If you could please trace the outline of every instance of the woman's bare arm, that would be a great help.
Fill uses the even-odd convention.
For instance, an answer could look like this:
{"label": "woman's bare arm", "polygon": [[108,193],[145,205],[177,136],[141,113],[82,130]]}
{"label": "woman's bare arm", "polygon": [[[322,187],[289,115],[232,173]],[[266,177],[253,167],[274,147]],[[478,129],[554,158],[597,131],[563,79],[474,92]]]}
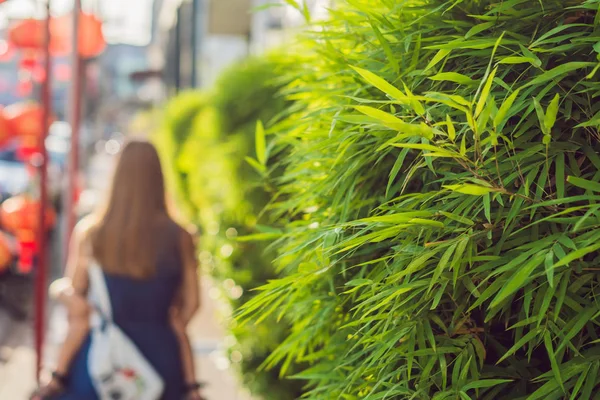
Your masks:
{"label": "woman's bare arm", "polygon": [[179,342],[180,351],[185,382],[192,385],[196,380],[193,352],[186,329],[189,322],[197,311],[199,306],[198,264],[196,258],[196,248],[192,236],[187,232],[183,232],[181,239],[180,248],[182,256],[183,266],[182,281],[178,297],[173,307],[171,314],[171,324]]}
{"label": "woman's bare arm", "polygon": [[88,255],[87,234],[87,224],[83,221],[75,229],[69,250],[65,279],[66,283],[63,288],[57,294],[58,299],[66,306],[68,313],[68,317],[69,327],[66,338],[59,352],[55,369],[57,373],[64,375],[68,372],[71,362],[81,347],[89,331],[89,322],[90,308],[85,296],[88,288],[87,263],[89,259]]}
{"label": "woman's bare arm", "polygon": [[181,247],[183,266],[182,282],[180,292],[180,296],[178,304],[178,312],[180,320],[186,327],[199,308],[200,304],[199,297],[199,287],[198,264],[196,256],[196,247],[192,235],[185,230],[181,237]]}

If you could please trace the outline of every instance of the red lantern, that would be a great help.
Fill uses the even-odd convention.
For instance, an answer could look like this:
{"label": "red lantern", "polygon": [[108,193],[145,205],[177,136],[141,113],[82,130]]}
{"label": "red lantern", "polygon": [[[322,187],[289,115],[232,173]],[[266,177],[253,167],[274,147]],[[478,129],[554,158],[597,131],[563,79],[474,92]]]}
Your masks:
{"label": "red lantern", "polygon": [[98,19],[95,15],[89,14],[81,13],[79,21],[80,25],[78,34],[79,36],[79,54],[84,58],[96,57],[104,51],[106,44],[102,30],[102,21]]}
{"label": "red lantern", "polygon": [[[41,139],[37,137],[33,136],[25,136],[20,138],[19,146],[17,149],[17,158],[24,162],[29,163],[34,156],[41,153]],[[31,173],[31,170],[27,171]]]}
{"label": "red lantern", "polygon": [[18,234],[17,241],[18,239],[19,252],[18,250],[19,255],[18,270],[21,274],[25,274],[29,273],[33,270],[34,260],[38,250],[38,246],[35,237],[35,233],[31,231],[22,231]]}
{"label": "red lantern", "polygon": [[14,24],[9,28],[8,37],[12,44],[19,48],[30,49],[40,49],[44,46],[45,38],[45,32],[44,23],[42,20],[32,19],[25,19]]}
{"label": "red lantern", "polygon": [[8,123],[10,130],[16,135],[23,137],[32,136],[32,137],[41,138],[44,132],[44,125],[43,120],[44,112],[43,107],[36,103],[30,102],[25,102],[23,103],[19,103],[8,106],[4,110],[4,116]]}
{"label": "red lantern", "polygon": [[13,137],[12,133],[9,128],[9,125],[6,120],[4,116],[2,107],[0,105],[0,148],[1,148],[9,142]]}
{"label": "red lantern", "polygon": [[24,50],[21,58],[19,61],[19,69],[27,71],[31,71],[40,64],[38,58],[38,53],[34,50]]}
{"label": "red lantern", "polygon": [[[34,50],[41,50],[45,45],[45,21],[34,19],[25,19],[14,24],[9,28],[8,37],[11,44],[18,48]],[[50,50],[53,55],[64,55],[69,53],[69,43],[70,37],[65,33],[65,28],[58,25],[59,22],[65,23],[65,21],[60,21],[54,17],[51,21],[51,37]]]}
{"label": "red lantern", "polygon": [[[21,237],[29,237],[29,232],[37,232],[39,222],[40,202],[23,195],[19,195],[6,200],[2,205],[0,209],[0,219],[4,227],[8,230],[16,234],[21,242]],[[46,212],[45,229],[51,229],[56,224],[56,214],[54,210],[51,206],[47,206]]]}
{"label": "red lantern", "polygon": [[12,263],[13,255],[11,244],[7,236],[0,232],[0,273],[4,272]]}

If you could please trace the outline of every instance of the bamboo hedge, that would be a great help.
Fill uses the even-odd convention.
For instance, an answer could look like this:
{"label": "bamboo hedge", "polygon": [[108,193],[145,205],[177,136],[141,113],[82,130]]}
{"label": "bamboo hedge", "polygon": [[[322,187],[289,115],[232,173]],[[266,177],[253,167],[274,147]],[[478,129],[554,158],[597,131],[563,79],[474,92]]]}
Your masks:
{"label": "bamboo hedge", "polygon": [[[270,182],[278,190],[268,209],[280,231],[274,245],[280,277],[262,286],[238,315],[247,325],[270,316],[292,321],[292,331],[263,364],[264,369],[280,365],[282,374],[305,382],[305,399],[600,399],[599,283],[600,215],[599,103],[600,0],[339,0],[326,21],[316,24],[303,40],[307,57],[291,73],[295,78],[284,93],[298,102],[288,117],[265,131],[266,145],[257,147],[256,161],[265,170],[285,171]],[[310,365],[298,374],[289,372],[298,362]]]}

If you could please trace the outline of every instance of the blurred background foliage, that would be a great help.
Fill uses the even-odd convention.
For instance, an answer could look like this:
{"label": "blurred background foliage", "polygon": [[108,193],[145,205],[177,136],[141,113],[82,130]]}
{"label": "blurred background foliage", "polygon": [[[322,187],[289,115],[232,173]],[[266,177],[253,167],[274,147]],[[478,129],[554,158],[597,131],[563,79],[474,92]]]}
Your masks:
{"label": "blurred background foliage", "polygon": [[[167,179],[174,192],[177,207],[200,231],[201,262],[206,271],[210,271],[235,311],[252,297],[252,289],[275,277],[272,263],[274,252],[268,250],[266,242],[237,241],[237,237],[244,236],[262,229],[259,223],[267,217],[260,215],[272,195],[264,187],[263,175],[246,162],[246,158],[255,154],[255,128],[259,120],[268,126],[275,125],[291,102],[278,93],[286,81],[282,74],[291,63],[291,59],[272,54],[263,58],[249,59],[228,69],[209,92],[193,91],[183,92],[169,102],[163,114],[163,123],[154,138],[165,165],[174,166],[166,171]],[[261,371],[258,367],[288,333],[286,321],[278,322],[271,318],[263,324],[238,326],[232,319],[229,327],[237,342],[229,351],[242,353],[241,370],[244,382],[250,390],[266,399],[296,399],[299,395],[300,382],[296,381],[279,381],[278,370]]]}

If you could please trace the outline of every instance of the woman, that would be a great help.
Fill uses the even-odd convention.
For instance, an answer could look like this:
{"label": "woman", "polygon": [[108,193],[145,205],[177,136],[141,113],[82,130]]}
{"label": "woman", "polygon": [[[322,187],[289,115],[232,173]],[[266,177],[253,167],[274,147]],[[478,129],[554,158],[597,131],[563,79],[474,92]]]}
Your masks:
{"label": "woman", "polygon": [[170,218],[166,206],[163,176],[157,151],[148,141],[133,140],[125,145],[117,164],[107,205],[101,212],[89,217],[78,225],[70,252],[67,273],[72,286],[59,292],[69,311],[70,328],[50,383],[44,390],[45,397],[63,400],[98,400],[88,371],[87,360],[90,343],[88,319],[89,308],[85,298],[89,283],[87,268],[92,258],[102,267],[110,297],[115,322],[135,344],[143,355],[164,380],[165,388],[162,400],[200,399],[195,381],[191,349],[184,329],[199,306],[197,267],[193,237]]}

